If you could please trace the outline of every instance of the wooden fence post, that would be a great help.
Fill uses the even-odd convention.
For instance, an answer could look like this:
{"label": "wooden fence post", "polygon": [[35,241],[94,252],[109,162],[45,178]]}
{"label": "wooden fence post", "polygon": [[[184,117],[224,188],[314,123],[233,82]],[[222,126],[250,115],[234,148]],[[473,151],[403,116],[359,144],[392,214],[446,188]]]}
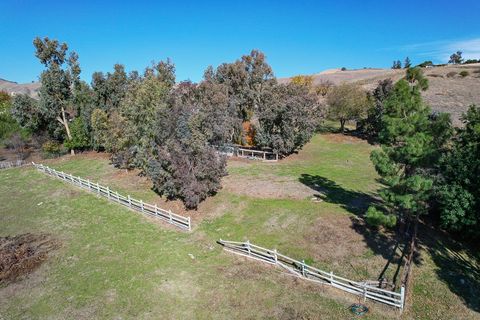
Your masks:
{"label": "wooden fence post", "polygon": [[305,278],[305,262],[306,261],[302,260],[302,265],[301,263],[302,270],[302,274]]}
{"label": "wooden fence post", "polygon": [[98,181],[96,184],[97,192],[100,193],[100,189]]}
{"label": "wooden fence post", "polygon": [[274,250],[274,259],[276,265],[278,261],[277,251],[276,247]]}
{"label": "wooden fence post", "polygon": [[91,192],[91,183],[89,179],[88,178],[87,183],[88,188]]}
{"label": "wooden fence post", "polygon": [[141,210],[143,213],[144,211],[144,207],[143,200],[140,200]]}
{"label": "wooden fence post", "polygon": [[169,212],[169,220],[171,224],[172,222],[172,214],[171,210],[167,211]]}
{"label": "wooden fence post", "polygon": [[110,198],[110,190],[108,186],[107,187],[107,196],[109,200]]}
{"label": "wooden fence post", "polygon": [[330,274],[330,281],[332,285],[333,283],[333,271],[331,271]]}
{"label": "wooden fence post", "polygon": [[366,295],[367,291],[366,287],[366,283],[364,283],[363,286],[363,300],[364,304],[366,301],[366,297],[367,299]]}
{"label": "wooden fence post", "polygon": [[400,294],[401,292],[400,301],[401,306],[400,309],[400,313],[402,313],[404,308],[405,298],[405,287],[403,286],[401,286],[401,289]]}
{"label": "wooden fence post", "polygon": [[128,196],[128,201],[129,207],[132,207],[131,198],[129,194]]}
{"label": "wooden fence post", "polygon": [[155,211],[155,215],[158,215],[158,209],[156,203],[154,206]]}
{"label": "wooden fence post", "polygon": [[120,202],[118,190],[117,192],[116,190],[116,194],[117,202]]}
{"label": "wooden fence post", "polygon": [[188,230],[191,231],[191,220],[190,216],[186,217],[188,218]]}
{"label": "wooden fence post", "polygon": [[246,241],[247,246],[248,254],[251,255],[251,251],[250,244],[249,240]]}

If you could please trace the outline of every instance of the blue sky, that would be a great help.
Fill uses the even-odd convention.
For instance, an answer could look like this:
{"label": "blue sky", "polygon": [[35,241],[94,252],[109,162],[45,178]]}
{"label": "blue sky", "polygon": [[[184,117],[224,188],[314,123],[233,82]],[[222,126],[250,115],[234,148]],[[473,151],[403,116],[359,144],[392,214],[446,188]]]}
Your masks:
{"label": "blue sky", "polygon": [[123,63],[127,70],[142,70],[154,60],[158,61],[170,57],[176,65],[178,80],[200,80],[206,67],[234,60],[254,48],[263,50],[278,77],[315,73],[332,68],[390,67],[394,59],[403,60],[407,54],[414,63],[430,60],[445,63],[450,53],[458,49],[463,50],[465,57],[480,58],[480,0],[440,1],[368,1],[187,1],[71,1],[1,0],[0,5],[0,78],[21,82],[37,80],[42,67],[35,57],[32,42],[35,36],[47,36],[65,42],[79,54],[83,79],[89,82],[93,71],[110,71],[115,63]]}

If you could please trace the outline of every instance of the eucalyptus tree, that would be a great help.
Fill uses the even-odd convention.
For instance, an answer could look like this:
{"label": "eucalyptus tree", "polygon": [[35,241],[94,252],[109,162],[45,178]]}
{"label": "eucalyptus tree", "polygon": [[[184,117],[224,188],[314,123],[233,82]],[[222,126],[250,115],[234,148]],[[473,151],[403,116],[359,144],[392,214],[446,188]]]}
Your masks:
{"label": "eucalyptus tree", "polygon": [[[49,125],[50,129],[54,136],[62,136],[58,127],[53,126],[56,120],[60,124],[67,136],[68,140],[72,140],[72,137],[69,126],[69,122],[73,117],[74,110],[73,109],[74,87],[78,86],[80,81],[79,76],[81,71],[78,62],[78,56],[74,51],[67,57],[68,47],[66,43],[60,43],[56,40],[51,40],[47,37],[42,39],[37,37],[33,42],[35,49],[35,55],[45,67],[45,70],[41,73],[40,78],[41,86],[39,92],[40,99],[38,105],[41,115]],[[71,153],[74,154],[74,149],[71,149]]]}

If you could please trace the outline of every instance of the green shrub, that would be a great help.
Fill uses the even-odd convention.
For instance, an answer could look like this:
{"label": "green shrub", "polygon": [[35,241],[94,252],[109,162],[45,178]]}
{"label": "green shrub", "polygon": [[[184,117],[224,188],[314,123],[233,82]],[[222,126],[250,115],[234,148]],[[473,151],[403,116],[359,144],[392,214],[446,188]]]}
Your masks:
{"label": "green shrub", "polygon": [[465,70],[463,71],[462,71],[458,74],[462,77],[465,77],[469,75],[469,72]]}
{"label": "green shrub", "polygon": [[67,140],[64,144],[66,148],[71,149],[78,149],[82,150],[90,147],[90,139],[88,131],[85,124],[81,117],[76,117],[70,125],[70,130],[72,138],[71,140]]}
{"label": "green shrub", "polygon": [[374,207],[369,207],[369,208],[366,213],[366,220],[369,225],[376,226],[376,227],[380,226],[384,226],[389,228],[393,228],[396,224],[396,216],[391,214],[385,214],[381,211],[377,209]]}
{"label": "green shrub", "polygon": [[55,141],[46,141],[42,146],[42,152],[44,157],[47,158],[56,157],[62,154],[63,152],[62,146],[57,142]]}

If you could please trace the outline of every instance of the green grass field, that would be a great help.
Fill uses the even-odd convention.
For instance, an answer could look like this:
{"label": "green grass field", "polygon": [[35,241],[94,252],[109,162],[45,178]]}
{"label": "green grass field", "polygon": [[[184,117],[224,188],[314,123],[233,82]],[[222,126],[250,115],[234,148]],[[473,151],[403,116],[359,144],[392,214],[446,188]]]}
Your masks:
{"label": "green grass field", "polygon": [[[52,167],[99,182],[121,192],[191,215],[194,222],[194,230],[190,233],[182,232],[60,181],[29,168],[0,170],[0,236],[15,235],[29,232],[50,234],[62,244],[38,270],[21,280],[0,288],[0,319],[331,319],[353,318],[347,307],[358,299],[330,288],[304,282],[287,275],[281,270],[225,252],[214,242],[220,238],[231,240],[248,240],[265,247],[276,247],[280,252],[355,280],[376,279],[390,260],[394,261],[386,269],[384,275],[393,280],[397,271],[394,234],[371,230],[364,225],[361,214],[370,201],[377,201],[378,178],[369,160],[369,154],[373,147],[358,139],[331,134],[316,135],[301,152],[275,164],[247,161],[230,161],[228,182],[236,188],[227,186],[200,206],[199,210],[185,213],[178,202],[164,202],[151,190],[149,182],[138,175],[113,168],[105,157],[88,154],[46,161]],[[413,284],[404,318],[432,319],[479,318],[479,303],[473,296],[479,297],[478,258],[470,251],[454,243],[441,240],[443,236],[424,227],[426,236],[422,242],[422,251],[414,270]],[[398,312],[377,304],[368,303],[371,310],[366,319],[398,318]],[[296,197],[264,195],[265,184],[257,188],[256,181],[270,181],[273,194],[284,194],[287,187]],[[321,195],[322,202],[312,202],[308,192]]]}

